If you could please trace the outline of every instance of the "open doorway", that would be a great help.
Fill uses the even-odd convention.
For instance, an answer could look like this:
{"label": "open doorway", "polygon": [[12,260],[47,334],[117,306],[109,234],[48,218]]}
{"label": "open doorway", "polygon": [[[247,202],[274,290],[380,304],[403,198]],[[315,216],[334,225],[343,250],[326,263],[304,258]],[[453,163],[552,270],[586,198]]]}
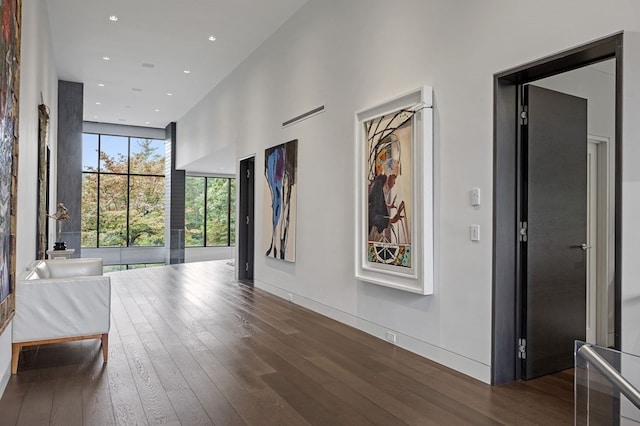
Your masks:
{"label": "open doorway", "polygon": [[255,195],[255,157],[251,156],[240,161],[238,180],[239,188],[238,231],[238,261],[237,268],[238,280],[248,284],[253,284],[254,274],[254,217]]}
{"label": "open doorway", "polygon": [[601,62],[532,82],[537,86],[586,99],[588,107],[586,152],[586,176],[587,219],[585,249],[586,273],[586,341],[605,347],[614,347],[615,335],[614,277],[615,211],[611,196],[614,192],[615,168],[615,81],[616,59]]}
{"label": "open doorway", "polygon": [[[577,339],[587,338],[587,321],[596,329],[607,320],[607,327],[600,326],[606,345],[619,347],[620,325],[619,245],[620,192],[621,102],[622,82],[621,77],[622,33],[495,75],[494,204],[493,319],[492,383],[498,384],[542,374],[549,368],[561,368],[562,362],[538,369],[528,357],[539,356],[537,362],[547,362],[542,344],[547,344],[546,333],[557,328],[569,342],[568,334],[576,334]],[[607,143],[603,141],[605,137],[596,133],[588,137],[587,127],[571,136],[580,139],[580,148],[565,158],[581,158],[576,163],[585,175],[566,174],[558,179],[572,179],[584,187],[584,206],[578,197],[572,203],[584,207],[584,223],[574,226],[583,230],[584,234],[569,235],[567,241],[559,242],[561,249],[556,256],[571,262],[558,270],[558,275],[548,274],[544,269],[546,241],[537,241],[538,246],[529,241],[528,216],[544,214],[547,207],[527,191],[535,191],[537,179],[543,179],[537,191],[544,195],[554,179],[546,179],[545,173],[531,173],[531,169],[546,164],[545,159],[554,154],[554,144],[550,143],[551,150],[528,153],[527,134],[521,131],[529,118],[524,107],[528,84],[556,87],[564,79],[572,80],[566,73],[608,60],[612,61],[614,86],[612,132]],[[577,308],[572,310],[574,330],[561,329],[565,315],[559,302],[555,311],[545,312],[544,300],[552,300],[560,295],[555,290],[564,281],[562,275],[572,268],[584,270],[583,278],[576,278],[579,291],[566,297],[582,300],[572,302]],[[606,169],[587,168],[588,139],[608,146],[606,152],[596,146],[597,159],[590,157],[598,165],[607,160]],[[551,290],[538,299],[537,306],[530,306],[527,300],[532,297],[532,283],[554,280],[560,280],[548,286]],[[614,291],[607,294],[607,314],[598,315],[598,278],[605,275],[603,286]],[[550,218],[547,236],[556,237],[556,219],[572,225],[575,221],[560,214]],[[601,265],[593,272],[596,289],[588,291],[585,285],[590,267]],[[593,179],[599,175],[609,178],[607,183],[596,183],[587,192],[587,175]],[[546,329],[534,328],[553,316],[557,324]],[[538,333],[535,348],[527,344],[527,333]],[[537,269],[547,274],[531,277],[529,268],[537,261]],[[540,155],[536,163],[528,163],[529,155]],[[595,195],[595,210],[586,208]],[[543,98],[555,91],[543,88]],[[569,352],[563,357],[571,359],[572,348],[569,344]],[[591,250],[590,243],[605,247]],[[547,106],[554,106],[559,100],[550,100]],[[598,188],[607,190],[605,195],[598,193]],[[532,259],[530,253],[543,255]],[[614,331],[609,333],[609,320]],[[539,316],[531,315],[537,308]],[[548,109],[543,102],[541,111]],[[572,191],[558,197],[567,197]],[[611,311],[613,320],[608,319]]]}

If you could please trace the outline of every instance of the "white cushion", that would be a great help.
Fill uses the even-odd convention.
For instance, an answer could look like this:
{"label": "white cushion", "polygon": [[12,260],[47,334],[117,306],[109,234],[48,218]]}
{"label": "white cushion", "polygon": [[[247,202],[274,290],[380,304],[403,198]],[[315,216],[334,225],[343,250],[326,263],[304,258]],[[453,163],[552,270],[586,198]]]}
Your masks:
{"label": "white cushion", "polygon": [[69,259],[47,260],[43,262],[47,264],[50,273],[50,277],[57,278],[87,276],[96,276],[103,275],[102,264],[102,259],[98,258],[77,258],[73,259]]}
{"label": "white cushion", "polygon": [[38,278],[49,278],[51,274],[46,262],[42,261],[44,262],[38,262],[33,269],[33,271],[37,274]]}

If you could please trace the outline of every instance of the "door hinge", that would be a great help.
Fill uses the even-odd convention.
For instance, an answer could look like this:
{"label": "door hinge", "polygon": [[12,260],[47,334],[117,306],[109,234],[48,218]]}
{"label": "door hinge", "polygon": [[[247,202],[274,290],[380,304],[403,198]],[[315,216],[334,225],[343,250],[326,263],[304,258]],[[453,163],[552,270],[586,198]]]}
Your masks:
{"label": "door hinge", "polygon": [[523,125],[527,125],[528,123],[528,109],[527,105],[523,105],[522,107],[522,111],[520,113],[521,124]]}
{"label": "door hinge", "polygon": [[250,169],[247,169],[247,179],[249,179],[251,174],[250,171]]}
{"label": "door hinge", "polygon": [[526,359],[526,339],[520,338],[522,339],[518,339],[518,358],[521,359]]}
{"label": "door hinge", "polygon": [[248,273],[249,269],[249,264],[247,261],[245,264],[245,271],[247,271]]}
{"label": "door hinge", "polygon": [[524,222],[520,222],[519,231],[519,241],[523,242],[527,242],[528,230],[528,225],[526,221],[522,221]]}
{"label": "door hinge", "polygon": [[248,216],[246,216],[246,224],[249,225],[250,221],[250,217]]}

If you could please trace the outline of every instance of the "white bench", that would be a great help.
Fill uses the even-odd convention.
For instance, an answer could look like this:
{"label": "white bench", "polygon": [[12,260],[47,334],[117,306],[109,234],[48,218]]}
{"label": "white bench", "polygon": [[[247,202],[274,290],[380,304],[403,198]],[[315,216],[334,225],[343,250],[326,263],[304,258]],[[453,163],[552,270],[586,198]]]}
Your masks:
{"label": "white bench", "polygon": [[102,274],[102,259],[79,259],[51,260],[38,261],[27,271],[21,273],[17,280],[15,298],[16,304],[13,322],[12,353],[12,374],[16,374],[20,352],[23,347],[88,339],[101,339],[104,363],[108,361],[108,333],[110,328],[111,278]]}

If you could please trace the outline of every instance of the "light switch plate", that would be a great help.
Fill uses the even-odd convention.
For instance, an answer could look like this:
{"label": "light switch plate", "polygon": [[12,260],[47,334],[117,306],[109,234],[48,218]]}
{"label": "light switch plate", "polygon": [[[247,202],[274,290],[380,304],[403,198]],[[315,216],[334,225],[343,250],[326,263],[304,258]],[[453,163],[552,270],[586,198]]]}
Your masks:
{"label": "light switch plate", "polygon": [[476,187],[477,188],[472,188],[471,192],[470,193],[470,202],[472,206],[479,206],[480,204],[480,189]]}
{"label": "light switch plate", "polygon": [[480,241],[480,226],[478,225],[471,225],[470,228],[470,237],[471,241],[477,242]]}

